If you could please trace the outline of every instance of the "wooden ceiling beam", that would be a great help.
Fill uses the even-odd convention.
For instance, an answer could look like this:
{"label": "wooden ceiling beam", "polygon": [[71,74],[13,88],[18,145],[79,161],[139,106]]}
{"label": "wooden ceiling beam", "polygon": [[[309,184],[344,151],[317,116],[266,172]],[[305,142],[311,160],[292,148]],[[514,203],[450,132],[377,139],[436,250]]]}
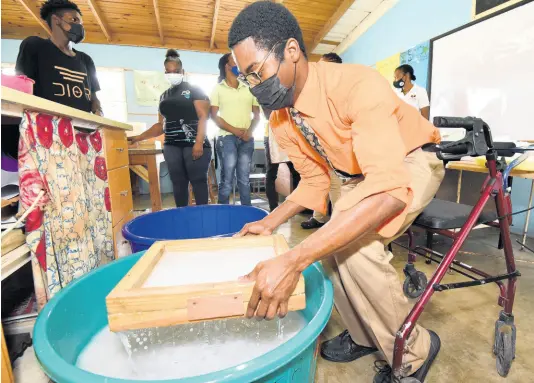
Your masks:
{"label": "wooden ceiling beam", "polygon": [[110,30],[107,24],[102,16],[102,13],[97,5],[95,0],[87,0],[87,3],[100,27],[108,42],[112,41]]}
{"label": "wooden ceiling beam", "polygon": [[319,43],[322,44],[330,45],[334,45],[336,46],[340,44],[339,42],[331,41],[327,40],[323,40]]}
{"label": "wooden ceiling beam", "polygon": [[162,45],[165,45],[165,41],[162,24],[161,20],[160,15],[158,0],[153,0],[153,3],[156,20],[159,34],[160,41]]}
{"label": "wooden ceiling beam", "polygon": [[213,49],[214,45],[215,38],[217,25],[219,11],[220,5],[220,0],[215,0],[214,11],[212,23],[212,28],[211,33],[209,46],[210,50]]}
{"label": "wooden ceiling beam", "polygon": [[46,32],[49,36],[51,35],[51,31],[48,25],[45,21],[41,19],[39,11],[40,6],[39,5],[35,0],[18,0],[18,1],[32,16]]}
{"label": "wooden ceiling beam", "polygon": [[320,43],[335,25],[341,18],[350,7],[351,7],[355,0],[344,0],[337,9],[336,11],[325,24],[315,37],[311,46],[310,53],[314,51],[319,43]]}

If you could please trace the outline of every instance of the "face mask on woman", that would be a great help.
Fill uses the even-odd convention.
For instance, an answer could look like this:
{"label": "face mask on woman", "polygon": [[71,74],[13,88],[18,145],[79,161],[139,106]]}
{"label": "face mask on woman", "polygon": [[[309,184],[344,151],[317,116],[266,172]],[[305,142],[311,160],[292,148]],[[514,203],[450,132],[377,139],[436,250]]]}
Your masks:
{"label": "face mask on woman", "polygon": [[393,86],[398,89],[402,89],[404,87],[405,83],[405,82],[402,78],[393,82]]}
{"label": "face mask on woman", "polygon": [[183,81],[183,77],[184,75],[180,73],[166,73],[165,75],[168,82],[173,86],[175,86],[181,84]]}

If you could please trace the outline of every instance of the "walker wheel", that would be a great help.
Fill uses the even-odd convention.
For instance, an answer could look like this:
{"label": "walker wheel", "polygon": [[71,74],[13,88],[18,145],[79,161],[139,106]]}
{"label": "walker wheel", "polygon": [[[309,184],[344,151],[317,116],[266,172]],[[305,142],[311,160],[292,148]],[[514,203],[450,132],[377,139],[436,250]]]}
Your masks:
{"label": "walker wheel", "polygon": [[510,370],[512,362],[515,358],[515,345],[516,341],[515,330],[515,325],[504,324],[503,322],[497,321],[496,326],[495,337],[494,352],[496,356],[496,365],[498,373],[503,377],[507,376]]}
{"label": "walker wheel", "polygon": [[404,282],[403,287],[404,294],[409,298],[415,299],[420,297],[424,291],[427,286],[427,278],[425,274],[421,271],[417,271],[407,276]]}

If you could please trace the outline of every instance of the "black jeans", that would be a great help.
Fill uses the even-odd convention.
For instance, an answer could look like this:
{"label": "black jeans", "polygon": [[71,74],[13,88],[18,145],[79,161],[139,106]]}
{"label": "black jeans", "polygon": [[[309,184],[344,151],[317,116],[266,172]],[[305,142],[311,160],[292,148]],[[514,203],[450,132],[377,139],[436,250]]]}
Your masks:
{"label": "black jeans", "polygon": [[173,187],[174,198],[177,207],[183,207],[188,205],[189,199],[189,183],[191,183],[195,199],[196,205],[204,205],[208,204],[208,179],[207,175],[209,166],[212,156],[212,152],[211,148],[204,148],[202,156],[198,160],[193,160],[192,153],[192,147],[183,147],[166,144],[163,151],[165,160],[167,163]]}
{"label": "black jeans", "polygon": [[[264,139],[266,162],[266,193],[269,203],[270,211],[273,211],[278,205],[278,193],[276,192],[275,181],[276,181],[279,167],[280,163],[272,163],[270,153],[269,140],[267,136]],[[292,178],[293,182],[293,188],[297,187],[300,180],[300,175],[295,169],[291,162],[287,162]]]}

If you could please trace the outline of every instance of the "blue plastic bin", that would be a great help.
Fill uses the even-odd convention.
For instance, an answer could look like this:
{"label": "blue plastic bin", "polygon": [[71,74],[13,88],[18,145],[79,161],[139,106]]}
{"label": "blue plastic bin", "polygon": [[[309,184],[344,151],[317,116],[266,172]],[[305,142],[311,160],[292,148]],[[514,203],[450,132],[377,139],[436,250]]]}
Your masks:
{"label": "blue plastic bin", "polygon": [[[97,269],[72,283],[53,297],[41,312],[34,327],[33,342],[35,352],[38,360],[46,374],[56,383],[125,383],[127,380],[104,377],[77,368],[75,364],[80,353],[94,335],[100,331],[108,322],[105,298],[114,287],[138,260],[143,252],[124,258]],[[330,317],[333,304],[333,287],[319,264],[314,264],[304,271],[306,287],[306,309],[301,311],[308,323],[298,334],[274,350],[245,364],[209,374],[183,379],[152,381],[134,381],[140,383],[206,383],[247,383],[251,382],[268,383],[305,383],[314,381],[318,346],[318,338]]]}
{"label": "blue plastic bin", "polygon": [[123,227],[122,231],[124,238],[130,242],[133,253],[148,249],[155,241],[205,238],[218,236],[229,237],[241,230],[245,224],[263,219],[269,212],[255,207],[235,205],[204,205],[202,206],[191,206],[166,210],[142,215],[132,220]]}

